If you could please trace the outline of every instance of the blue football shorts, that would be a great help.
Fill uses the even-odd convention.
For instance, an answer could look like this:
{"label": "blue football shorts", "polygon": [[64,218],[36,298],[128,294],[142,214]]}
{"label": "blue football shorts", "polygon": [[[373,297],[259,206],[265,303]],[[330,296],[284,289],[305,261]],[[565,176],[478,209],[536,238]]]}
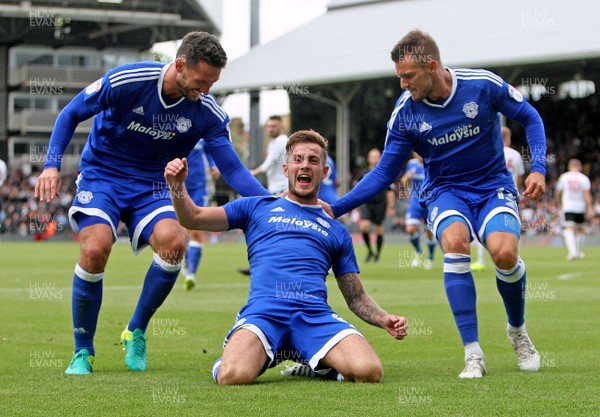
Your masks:
{"label": "blue football shorts", "polygon": [[337,315],[326,303],[304,303],[296,300],[264,297],[253,299],[238,312],[236,322],[227,335],[224,341],[224,348],[234,332],[242,328],[251,331],[259,338],[270,360],[261,373],[268,368],[273,367],[286,360],[290,360],[308,365],[316,372],[324,373],[329,370],[319,367],[319,361],[338,343],[347,336],[354,334],[364,337],[356,328]]}
{"label": "blue football shorts", "polygon": [[406,225],[419,225],[427,220],[428,210],[420,204],[418,200],[414,198],[411,198],[409,203],[407,209],[405,217],[406,221]]}
{"label": "blue football shorts", "polygon": [[82,228],[90,225],[102,223],[107,224],[112,228],[114,242],[117,237],[117,227],[119,220],[123,221],[128,228],[132,249],[136,254],[149,244],[149,240],[155,225],[160,220],[166,218],[177,219],[173,208],[169,190],[167,184],[163,183],[105,176],[101,178],[86,178],[84,171],[77,178],[77,192],[69,212],[70,225],[75,232],[79,233]]}
{"label": "blue football shorts", "polygon": [[[449,190],[441,191],[429,205],[428,226],[435,236],[441,236],[442,229],[438,231],[438,227],[443,220],[451,216],[459,216],[470,229],[471,240],[477,238],[485,247],[486,227],[493,226],[486,233],[498,231],[508,232],[519,236],[520,228],[520,220],[516,196],[508,189],[500,188],[494,192],[484,195],[465,193],[458,195]],[[497,217],[490,223],[496,215],[503,215],[501,220]]]}

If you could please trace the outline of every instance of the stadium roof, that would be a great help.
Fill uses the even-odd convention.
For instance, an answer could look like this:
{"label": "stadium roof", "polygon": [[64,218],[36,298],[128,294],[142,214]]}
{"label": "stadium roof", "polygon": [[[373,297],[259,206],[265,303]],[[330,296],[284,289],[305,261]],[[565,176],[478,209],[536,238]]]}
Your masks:
{"label": "stadium roof", "polygon": [[438,42],[444,64],[450,66],[499,67],[600,58],[600,26],[597,21],[600,14],[600,1],[572,0],[567,3],[555,0],[506,0],[502,2],[487,0],[417,0],[385,1],[335,0],[329,3],[327,13],[304,25],[268,43],[255,47],[247,54],[229,63],[214,91],[221,94],[275,87],[282,84],[308,86],[395,76],[389,54],[395,43],[408,31],[417,27],[431,34]]}
{"label": "stadium roof", "polygon": [[38,0],[8,0],[0,3],[0,44],[13,45],[21,43],[36,45],[49,45],[54,47],[69,46],[90,46],[100,48],[110,46],[120,46],[144,50],[149,48],[156,42],[180,39],[191,30],[204,30],[219,35],[219,27],[205,7],[212,5],[211,1],[187,0],[172,1],[168,0]]}

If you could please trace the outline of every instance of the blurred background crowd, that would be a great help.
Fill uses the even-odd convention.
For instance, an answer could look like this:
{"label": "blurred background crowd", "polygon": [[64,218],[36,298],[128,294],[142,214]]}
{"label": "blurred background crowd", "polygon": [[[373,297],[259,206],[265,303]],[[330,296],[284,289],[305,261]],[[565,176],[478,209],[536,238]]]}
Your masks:
{"label": "blurred background crowd", "polygon": [[[520,208],[524,235],[559,235],[561,230],[560,214],[555,195],[555,184],[559,175],[566,171],[567,160],[577,158],[583,162],[583,171],[591,180],[596,215],[591,224],[590,234],[596,234],[600,229],[600,119],[592,116],[600,113],[599,95],[595,94],[584,98],[562,100],[560,107],[550,100],[541,99],[533,103],[543,116],[546,126],[548,150],[547,155],[547,189],[542,201],[521,201]],[[0,235],[42,240],[54,236],[73,236],[68,220],[68,210],[76,193],[76,171],[62,173],[62,186],[59,198],[48,203],[35,201],[34,187],[41,168],[37,165],[25,165],[20,169],[9,170],[0,189]],[[405,227],[404,215],[407,201],[397,186],[396,214],[386,220],[386,229],[390,232],[404,233]],[[242,122],[237,118],[232,125],[232,138],[242,160],[248,161],[248,135]],[[527,172],[527,148],[523,131],[519,125],[508,123],[513,131],[513,147],[523,155]],[[223,204],[235,196],[221,179],[217,184],[213,204]],[[355,155],[351,162],[351,177],[354,184],[366,167],[365,156]],[[124,234],[122,224],[118,231]],[[348,225],[353,229],[351,220]]]}

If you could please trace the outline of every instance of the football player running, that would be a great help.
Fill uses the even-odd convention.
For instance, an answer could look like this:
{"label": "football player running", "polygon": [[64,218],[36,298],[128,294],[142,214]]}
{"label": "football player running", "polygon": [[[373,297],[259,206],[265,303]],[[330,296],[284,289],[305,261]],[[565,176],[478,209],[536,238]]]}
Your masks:
{"label": "football player running", "polygon": [[444,253],[444,284],[451,309],[463,343],[466,365],[459,378],[481,378],[486,372],[483,350],[479,343],[475,287],[470,267],[470,241],[476,237],[487,248],[496,267],[496,283],[507,313],[507,335],[517,354],[519,369],[536,372],[540,366],[540,356],[527,334],[525,322],[526,267],[519,254],[520,221],[517,207],[518,193],[506,165],[500,131],[499,113],[524,125],[532,157],[532,171],[526,180],[523,198],[539,199],[544,192],[546,144],[543,123],[537,111],[525,100],[520,92],[493,73],[481,69],[449,68],[443,66],[438,48],[433,38],[420,30],[413,30],[394,46],[391,55],[401,86],[405,90],[398,100],[389,121],[385,149],[379,165],[350,192],[330,206],[332,214],[337,217],[368,201],[395,179],[413,149],[423,157],[426,172],[422,196],[428,208],[428,223]]}

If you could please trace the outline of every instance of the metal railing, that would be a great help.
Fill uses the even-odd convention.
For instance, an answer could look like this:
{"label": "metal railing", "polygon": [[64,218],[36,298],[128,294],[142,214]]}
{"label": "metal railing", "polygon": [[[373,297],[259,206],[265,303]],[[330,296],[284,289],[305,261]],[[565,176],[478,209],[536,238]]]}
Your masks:
{"label": "metal railing", "polygon": [[[23,110],[21,111],[9,114],[9,130],[14,131],[18,131],[23,135],[30,133],[49,133],[53,130],[54,124],[59,112],[28,110]],[[89,133],[91,130],[93,118],[91,118],[79,124],[75,131],[77,133]]]}
{"label": "metal railing", "polygon": [[104,75],[104,71],[100,69],[94,69],[71,66],[67,67],[55,67],[47,65],[23,65],[22,67],[12,70],[9,75],[9,86],[19,86],[37,90],[41,93],[46,90],[65,88],[83,88],[87,86]]}

